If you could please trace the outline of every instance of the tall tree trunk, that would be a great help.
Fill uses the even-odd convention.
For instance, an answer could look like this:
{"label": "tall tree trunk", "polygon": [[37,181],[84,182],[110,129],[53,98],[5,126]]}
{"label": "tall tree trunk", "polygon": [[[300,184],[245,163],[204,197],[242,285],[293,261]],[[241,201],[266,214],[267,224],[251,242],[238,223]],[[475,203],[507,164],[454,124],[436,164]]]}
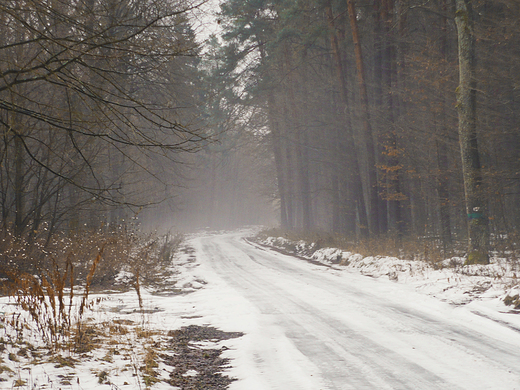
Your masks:
{"label": "tall tree trunk", "polygon": [[[378,146],[377,161],[378,166],[382,165],[384,156],[384,131],[385,125],[383,119],[384,112],[383,101],[383,91],[382,87],[383,81],[383,56],[384,38],[381,17],[381,13],[382,7],[381,0],[375,0],[373,6],[374,40],[373,48],[374,52],[373,60],[374,72],[374,108],[375,116],[373,120],[377,129]],[[379,232],[383,234],[388,231],[388,201],[382,197],[378,197]],[[383,178],[380,174],[377,185],[377,190],[378,194],[383,193],[384,190],[381,185]]]}
{"label": "tall tree trunk", "polygon": [[368,171],[368,194],[370,207],[369,220],[369,227],[372,234],[379,235],[378,209],[377,176],[376,168],[374,142],[372,131],[367,91],[365,74],[362,51],[357,22],[357,18],[354,0],[347,0],[347,5],[352,33],[356,63],[359,88],[359,94],[361,106],[363,122],[364,135],[367,159]]}
{"label": "tall tree trunk", "polygon": [[388,205],[388,226],[393,233],[398,237],[402,237],[403,229],[401,215],[401,204],[400,167],[399,155],[397,145],[397,136],[395,126],[395,112],[398,107],[398,103],[395,98],[394,89],[394,85],[397,81],[396,52],[396,42],[392,27],[393,21],[393,11],[394,5],[393,0],[383,0],[380,9],[380,18],[383,27],[382,42],[382,76],[384,103],[384,111],[383,115],[384,119],[386,155],[387,159],[386,163],[390,169],[388,171],[386,175],[386,182]]}
{"label": "tall tree trunk", "polygon": [[280,132],[280,127],[277,115],[275,111],[276,106],[274,96],[270,92],[267,100],[268,108],[268,118],[271,135],[271,139],[274,155],[277,178],[278,189],[280,200],[280,207],[281,229],[288,229],[289,227],[287,207],[287,181],[284,170],[283,163],[284,163],[282,149],[282,138]]}
{"label": "tall tree trunk", "polygon": [[293,230],[297,225],[298,206],[297,199],[297,186],[295,174],[297,171],[295,161],[294,140],[292,128],[291,116],[288,106],[287,97],[285,93],[282,99],[283,135],[282,137],[284,142],[284,163],[287,193],[286,202],[288,229]]}
{"label": "tall tree trunk", "polygon": [[[293,79],[292,75],[289,76],[290,85],[288,89],[292,103],[293,109],[295,127],[296,159],[298,171],[298,187],[300,198],[302,225],[303,231],[310,231],[313,227],[310,180],[309,163],[309,138],[307,122],[308,104],[307,105],[308,93],[305,86],[306,76],[305,72],[306,54],[304,51],[302,61],[302,65],[298,68],[302,72],[301,79],[301,105],[297,100],[295,95],[293,86],[297,86],[298,75]],[[288,60],[290,65],[290,59],[289,54],[287,51]]]}
{"label": "tall tree trunk", "polygon": [[15,236],[20,237],[25,229],[24,218],[25,211],[24,186],[24,166],[23,168],[24,159],[23,140],[21,139],[21,135],[17,134],[14,138],[14,152],[15,168],[14,189],[15,219],[14,232]]}
{"label": "tall tree trunk", "polygon": [[[292,229],[292,209],[290,204],[289,193],[288,173],[286,171],[286,160],[284,154],[284,145],[287,143],[283,136],[279,118],[280,113],[276,110],[278,106],[273,91],[268,91],[267,101],[268,121],[271,134],[271,140],[272,144],[276,170],[278,191],[280,199],[280,220],[282,229]],[[261,59],[263,63],[266,61],[266,53],[262,42],[258,42]]]}
{"label": "tall tree trunk", "polygon": [[368,238],[370,233],[368,219],[368,214],[363,193],[363,188],[361,176],[361,166],[352,132],[352,127],[350,119],[347,113],[348,101],[348,92],[338,40],[334,30],[334,19],[329,0],[326,5],[327,18],[331,29],[331,41],[332,49],[335,65],[336,73],[340,86],[342,101],[345,108],[345,124],[346,138],[350,151],[350,165],[352,172],[351,186],[354,193],[353,196],[355,200],[359,221],[359,230],[362,238]]}
{"label": "tall tree trunk", "polygon": [[459,139],[461,150],[465,195],[466,208],[468,216],[468,256],[467,263],[472,264],[476,263],[489,264],[489,235],[488,222],[486,214],[487,208],[487,200],[484,192],[476,129],[476,91],[475,68],[476,57],[475,52],[475,38],[473,28],[473,12],[470,0],[456,0],[456,14],[455,19],[458,32],[459,82],[457,93],[457,104],[459,120]]}
{"label": "tall tree trunk", "polygon": [[[437,140],[438,176],[438,185],[437,185],[439,200],[440,221],[441,229],[441,239],[445,253],[450,250],[452,246],[451,221],[450,216],[450,197],[448,171],[449,167],[448,160],[448,149],[446,144],[448,137],[448,130],[446,112],[448,104],[445,91],[441,89],[441,94],[440,98],[442,106],[441,110],[441,130],[440,139]],[[446,63],[448,60],[447,11],[447,0],[442,0],[441,5],[441,29],[440,52]]]}
{"label": "tall tree trunk", "polygon": [[[437,140],[437,149],[438,171],[437,186],[439,202],[440,222],[441,228],[441,239],[443,246],[445,252],[449,251],[452,245],[450,210],[450,198],[448,173],[449,167],[446,140]],[[445,126],[443,122],[441,130],[444,134]]]}

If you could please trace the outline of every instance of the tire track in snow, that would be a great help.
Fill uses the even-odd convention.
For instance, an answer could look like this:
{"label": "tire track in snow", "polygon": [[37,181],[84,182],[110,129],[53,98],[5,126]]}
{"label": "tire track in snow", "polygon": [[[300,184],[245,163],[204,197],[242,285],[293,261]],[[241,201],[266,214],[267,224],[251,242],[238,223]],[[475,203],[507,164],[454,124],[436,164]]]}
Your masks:
{"label": "tire track in snow", "polygon": [[[416,312],[361,290],[353,286],[345,285],[345,281],[329,277],[324,279],[323,273],[310,271],[308,267],[266,251],[261,251],[246,243],[237,241],[236,236],[201,238],[203,249],[212,260],[212,266],[225,280],[259,308],[263,315],[272,317],[299,350],[319,367],[330,389],[489,389],[490,382],[482,381],[479,377],[457,383],[457,368],[452,367],[453,357],[446,364],[436,356],[429,356],[428,345],[433,347],[438,351],[451,353],[461,357],[464,361],[475,359],[479,368],[489,364],[500,370],[496,363],[487,361],[486,356],[494,346],[498,351],[500,364],[517,356],[506,346],[497,344],[491,339],[483,340],[467,331],[456,328],[424,313]],[[326,296],[331,302],[316,302],[310,297],[315,291],[317,296]],[[352,322],[360,319],[368,324],[371,331],[365,331],[362,326]],[[385,340],[373,332],[373,326],[380,326]],[[259,365],[270,366],[259,356]],[[349,313],[356,313],[353,320],[349,320]],[[421,340],[416,349],[411,345]],[[304,288],[308,294],[302,294]],[[496,387],[503,389],[514,387]]]}
{"label": "tire track in snow", "polygon": [[[327,280],[329,291],[338,295],[347,294],[351,301],[355,300],[361,307],[367,307],[367,303],[374,307],[379,315],[392,319],[398,318],[401,322],[406,318],[406,326],[411,327],[416,332],[434,337],[441,334],[441,339],[455,341],[457,347],[463,347],[468,352],[484,358],[494,356],[492,364],[497,362],[520,376],[520,366],[515,363],[512,357],[518,357],[520,345],[520,337],[511,333],[511,337],[515,339],[517,343],[512,343],[510,338],[506,342],[490,337],[477,329],[468,329],[442,321],[432,315],[417,310],[413,311],[406,307],[386,300],[381,305],[381,297],[372,295],[341,282],[332,278]],[[309,283],[323,284],[323,273],[307,273],[300,275],[309,279]],[[288,263],[274,263],[270,261],[269,266],[282,269],[289,274],[294,273],[294,268]],[[500,327],[507,328],[518,333],[517,329],[506,323],[502,324],[491,318],[487,318],[491,322],[497,323]],[[486,318],[486,317],[477,312],[471,313]],[[248,248],[240,248],[247,254]]]}

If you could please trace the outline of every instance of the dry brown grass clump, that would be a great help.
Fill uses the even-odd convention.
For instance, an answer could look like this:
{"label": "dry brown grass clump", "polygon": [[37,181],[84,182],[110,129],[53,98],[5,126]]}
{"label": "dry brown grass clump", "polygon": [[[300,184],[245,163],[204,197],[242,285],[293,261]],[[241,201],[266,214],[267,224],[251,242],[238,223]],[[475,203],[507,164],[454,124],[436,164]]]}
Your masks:
{"label": "dry brown grass clump", "polygon": [[[79,331],[82,317],[86,309],[90,309],[94,302],[88,301],[89,288],[98,263],[102,256],[103,250],[101,249],[92,264],[83,289],[83,296],[77,309],[73,314],[75,285],[74,268],[70,255],[65,262],[65,266],[62,270],[58,263],[54,262],[51,269],[41,270],[36,276],[15,268],[4,268],[5,277],[2,286],[2,294],[12,297],[16,305],[29,315],[24,317],[21,313],[13,314],[12,318],[6,318],[5,323],[16,331],[17,338],[23,339],[24,330],[29,329],[31,325],[35,326],[44,343],[50,348],[56,350],[64,348],[72,349],[71,340],[72,326],[76,325]],[[76,337],[75,349],[80,347],[77,343],[81,339]]]}
{"label": "dry brown grass clump", "polygon": [[[43,241],[34,240],[30,241],[15,237],[9,232],[1,232],[0,249],[0,294],[14,298],[14,302],[27,316],[18,313],[3,320],[21,339],[25,329],[34,326],[45,344],[54,349],[89,350],[85,345],[89,343],[88,327],[84,328],[82,320],[85,312],[100,302],[89,300],[89,294],[94,290],[122,290],[135,289],[142,310],[141,286],[156,282],[158,277],[163,275],[180,241],[180,236],[170,236],[161,237],[140,235],[134,232],[120,232],[111,233],[93,232],[87,234],[68,236],[57,236],[45,246]],[[75,296],[80,299],[75,301]]]}

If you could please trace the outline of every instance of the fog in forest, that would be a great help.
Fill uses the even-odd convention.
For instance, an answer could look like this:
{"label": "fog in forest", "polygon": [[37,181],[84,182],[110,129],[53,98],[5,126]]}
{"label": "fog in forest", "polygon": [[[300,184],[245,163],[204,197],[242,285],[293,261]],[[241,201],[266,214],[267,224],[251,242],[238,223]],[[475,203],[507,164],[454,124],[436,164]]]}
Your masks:
{"label": "fog in forest", "polygon": [[421,388],[518,389],[520,373],[518,366],[520,291],[520,0],[0,0],[0,387],[11,388],[229,388],[266,389]]}
{"label": "fog in forest", "polygon": [[220,2],[85,0],[76,4],[11,0],[0,5],[0,124],[3,136],[0,171],[1,220],[4,232],[32,241],[52,242],[53,237],[86,231],[155,230],[230,229],[246,225],[280,226],[284,231],[315,232],[338,235],[352,242],[392,242],[397,246],[409,239],[450,252],[456,249],[474,253],[476,262],[487,262],[489,249],[513,247],[520,220],[519,140],[518,48],[520,4],[503,0],[438,0],[302,1],[284,2],[224,0]]}

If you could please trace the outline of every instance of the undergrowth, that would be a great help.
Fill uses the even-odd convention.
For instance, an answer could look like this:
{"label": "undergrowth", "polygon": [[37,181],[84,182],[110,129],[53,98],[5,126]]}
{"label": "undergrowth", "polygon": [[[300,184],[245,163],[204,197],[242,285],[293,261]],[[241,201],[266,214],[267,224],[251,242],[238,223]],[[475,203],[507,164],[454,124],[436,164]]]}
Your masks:
{"label": "undergrowth", "polygon": [[[142,326],[131,329],[130,324],[116,321],[105,323],[103,329],[92,323],[85,315],[101,302],[101,298],[91,299],[91,293],[109,290],[125,291],[132,289],[136,291],[140,309],[144,316],[141,288],[155,283],[165,274],[182,237],[174,235],[158,236],[138,234],[134,232],[119,232],[113,233],[91,232],[87,234],[57,237],[48,246],[42,241],[17,238],[7,230],[0,233],[0,294],[9,297],[11,304],[16,306],[18,310],[8,313],[0,313],[0,329],[3,335],[0,339],[0,374],[14,375],[7,366],[1,365],[4,356],[9,360],[14,361],[31,359],[36,364],[48,360],[61,367],[66,366],[73,367],[77,361],[73,356],[87,353],[97,348],[109,339],[126,337],[129,332],[135,333],[135,339],[150,339],[152,333],[143,331]],[[142,371],[148,385],[153,382],[152,369]],[[20,382],[14,386],[22,387],[26,384]],[[141,345],[149,344],[140,340]],[[100,373],[99,380],[104,380]]]}
{"label": "undergrowth", "polygon": [[[339,234],[324,232],[313,232],[289,231],[275,228],[262,231],[259,233],[258,238],[263,239],[270,237],[282,237],[288,240],[287,246],[288,251],[294,251],[295,242],[303,241],[309,243],[314,243],[313,250],[329,247],[360,254],[365,257],[372,256],[392,256],[402,259],[425,260],[434,263],[444,260],[447,254],[437,240],[424,238],[414,237],[399,238],[391,235],[378,237],[377,239],[353,240],[345,236]],[[454,248],[450,254],[457,252]]]}
{"label": "undergrowth", "polygon": [[[415,260],[424,261],[431,264],[434,268],[443,267],[450,263],[444,260],[455,257],[463,257],[467,249],[467,241],[453,239],[451,247],[445,247],[439,238],[434,236],[411,236],[399,237],[390,234],[371,239],[359,240],[353,240],[343,235],[327,232],[306,232],[293,230],[289,231],[277,228],[262,230],[257,236],[258,239],[265,239],[269,237],[282,237],[288,240],[284,245],[286,250],[295,254],[297,242],[302,241],[314,244],[311,250],[315,251],[319,249],[329,247],[360,254],[364,257],[373,256],[389,256],[398,258],[402,260]],[[492,234],[491,239],[491,248],[493,256],[507,259],[511,262],[520,264],[520,249],[517,244],[520,240],[520,235],[513,233],[508,234]],[[306,253],[307,256],[313,253]]]}

